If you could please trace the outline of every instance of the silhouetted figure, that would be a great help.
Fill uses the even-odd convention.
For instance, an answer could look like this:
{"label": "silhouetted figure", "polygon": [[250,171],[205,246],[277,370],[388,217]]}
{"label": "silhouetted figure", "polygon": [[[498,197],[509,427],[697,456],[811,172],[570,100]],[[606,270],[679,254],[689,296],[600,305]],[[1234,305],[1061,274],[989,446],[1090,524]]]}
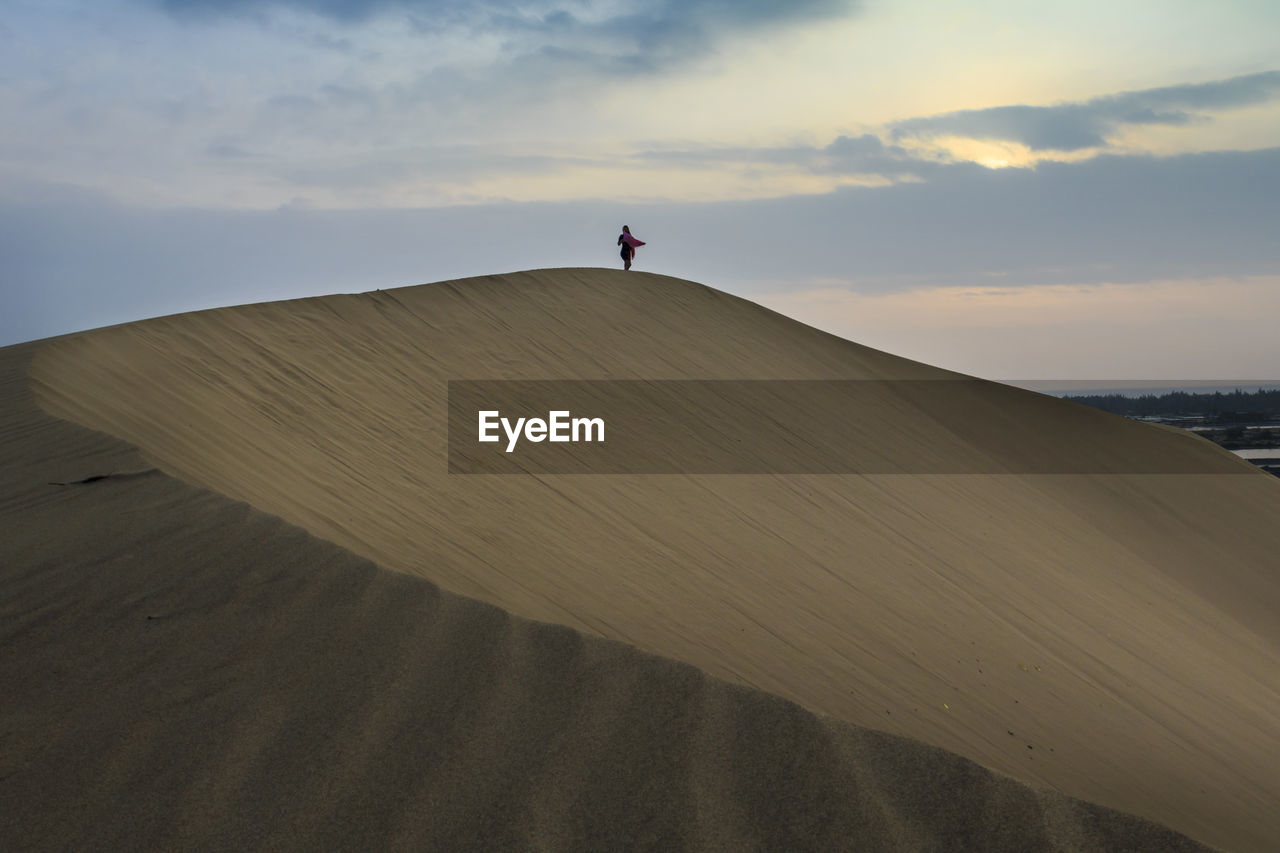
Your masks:
{"label": "silhouetted figure", "polygon": [[621,246],[620,255],[624,263],[624,270],[629,270],[632,264],[632,260],[636,249],[640,246],[645,245],[644,241],[641,241],[632,236],[628,226],[624,225],[622,229],[623,233],[618,238],[617,244]]}

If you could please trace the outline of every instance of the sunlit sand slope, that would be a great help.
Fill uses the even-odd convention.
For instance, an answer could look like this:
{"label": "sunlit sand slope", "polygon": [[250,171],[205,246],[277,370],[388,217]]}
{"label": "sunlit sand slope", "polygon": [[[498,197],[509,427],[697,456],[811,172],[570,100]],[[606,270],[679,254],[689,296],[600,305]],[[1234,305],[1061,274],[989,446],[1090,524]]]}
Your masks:
{"label": "sunlit sand slope", "polygon": [[989,428],[994,410],[1036,442],[1073,444],[1087,471],[1123,470],[1123,459],[1167,460],[1169,474],[1020,475],[1016,445],[984,475],[784,476],[450,476],[443,456],[447,379],[955,379],[962,377],[842,341],[715,290],[660,276],[597,270],[552,270],[199,313],[101,330],[43,346],[30,369],[38,398],[49,411],[121,437],[163,470],[248,503],[378,563],[525,616],[627,643],[851,722],[921,739],[1021,778],[1154,820],[1231,850],[1267,850],[1280,835],[1279,723],[1280,691],[1280,483],[1197,438],[1119,419],[1029,392],[973,383],[974,403],[940,417],[905,398],[850,427],[848,439],[945,471],[950,449]]}
{"label": "sunlit sand slope", "polygon": [[467,850],[1037,849],[1191,851],[1200,845],[1146,821],[1021,784],[940,749],[817,716],[771,695],[712,679],[697,669],[558,626],[535,623],[446,592],[420,578],[391,572],[271,516],[161,474],[130,446],[41,413],[27,394],[22,371],[30,346],[0,352],[0,685],[0,850],[346,849]]}

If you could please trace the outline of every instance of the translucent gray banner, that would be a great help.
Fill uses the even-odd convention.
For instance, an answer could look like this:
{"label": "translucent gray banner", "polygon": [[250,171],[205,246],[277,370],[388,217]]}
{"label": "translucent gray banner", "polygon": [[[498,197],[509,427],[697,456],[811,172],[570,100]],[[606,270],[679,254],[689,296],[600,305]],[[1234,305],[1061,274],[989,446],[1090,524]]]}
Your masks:
{"label": "translucent gray banner", "polygon": [[984,380],[556,380],[534,381],[472,380],[448,382],[448,466],[453,474],[985,474],[1254,473],[1251,467],[1196,436],[1130,420],[1040,394]]}

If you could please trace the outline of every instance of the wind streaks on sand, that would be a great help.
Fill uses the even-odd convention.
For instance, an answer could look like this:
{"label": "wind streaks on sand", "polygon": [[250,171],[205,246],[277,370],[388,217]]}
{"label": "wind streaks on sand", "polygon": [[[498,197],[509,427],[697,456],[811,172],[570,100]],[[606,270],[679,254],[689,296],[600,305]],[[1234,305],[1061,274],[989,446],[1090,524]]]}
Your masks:
{"label": "wind streaks on sand", "polygon": [[22,374],[31,346],[0,353],[0,521],[7,533],[0,545],[0,727],[0,844],[6,849],[411,849],[461,850],[578,849],[918,849],[966,844],[988,849],[1200,849],[1198,845],[1145,821],[1026,786],[936,748],[816,716],[788,701],[711,678],[695,668],[555,625],[531,622],[401,573],[392,572],[250,507],[164,476],[108,477],[69,487],[82,472],[136,470],[142,462],[134,448],[36,409]]}
{"label": "wind streaks on sand", "polygon": [[[1280,484],[1200,441],[989,383],[941,419],[904,395],[850,428],[849,441],[946,462],[947,449],[975,440],[993,410],[1043,437],[1083,442],[1100,472],[1142,454],[1192,474],[542,477],[449,476],[443,457],[447,379],[966,379],[837,339],[712,289],[660,276],[597,270],[547,270],[355,295],[224,309],[104,329],[32,347],[31,386],[48,411],[121,438],[143,451],[118,465],[44,471],[14,510],[123,493],[155,502],[114,518],[168,527],[100,553],[131,555],[152,541],[173,596],[205,595],[231,611],[162,645],[166,655],[209,634],[214,652],[258,638],[230,662],[212,656],[182,677],[195,683],[184,703],[208,742],[172,782],[188,793],[159,809],[169,816],[211,801],[221,804],[190,824],[193,837],[214,837],[238,806],[261,832],[263,809],[283,810],[282,839],[308,831],[297,814],[339,814],[371,784],[391,800],[368,808],[370,838],[455,841],[478,820],[526,846],[589,845],[613,832],[728,850],[860,837],[888,848],[970,837],[978,847],[1091,849],[1117,826],[1116,844],[1172,844],[1148,825],[1025,786],[914,741],[928,742],[1013,777],[1153,820],[1225,849],[1262,850],[1280,834],[1276,764],[1280,595]],[[153,714],[132,739],[107,746],[92,777],[113,804],[156,762],[164,716]],[[50,487],[101,471],[154,466],[254,509],[157,475]],[[160,660],[131,645],[115,661],[134,679],[155,680]],[[221,703],[232,693],[258,710],[248,719]],[[90,632],[96,654],[113,655],[109,635]],[[16,564],[41,556],[39,538],[29,540]],[[1015,447],[991,464],[1019,471]],[[275,579],[240,583],[280,564]]]}

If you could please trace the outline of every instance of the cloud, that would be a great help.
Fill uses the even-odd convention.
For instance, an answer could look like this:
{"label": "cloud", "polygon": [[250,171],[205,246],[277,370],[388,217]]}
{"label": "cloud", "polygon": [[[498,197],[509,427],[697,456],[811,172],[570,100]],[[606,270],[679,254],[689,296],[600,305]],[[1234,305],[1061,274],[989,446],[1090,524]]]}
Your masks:
{"label": "cloud", "polygon": [[871,296],[835,286],[758,295],[757,301],[774,310],[859,343],[965,373],[996,378],[1016,376],[1147,377],[1226,377],[1250,374],[1273,376],[1276,348],[1272,319],[1280,310],[1280,275],[1250,277],[1159,280],[1137,284],[1057,285],[1013,288],[933,287]]}
{"label": "cloud", "polygon": [[767,239],[773,250],[753,260],[761,275],[786,276],[789,269],[808,269],[816,275],[852,277],[866,290],[889,290],[924,284],[997,284],[1008,278],[1049,283],[1119,282],[1190,276],[1268,274],[1280,270],[1280,245],[1274,239],[1275,199],[1280,193],[1280,148],[1251,152],[1220,152],[1163,158],[1107,155],[1076,163],[1041,163],[1036,169],[947,169],[927,182],[842,190],[825,196],[762,202],[755,208],[758,221],[775,223],[769,232],[742,222],[734,230],[755,243]]}
{"label": "cloud", "polygon": [[213,157],[223,159],[238,159],[247,158],[253,156],[250,152],[239,146],[229,142],[220,142],[208,146],[207,153]]}
{"label": "cloud", "polygon": [[[576,20],[571,11],[544,0],[384,0],[217,0],[155,0],[160,7],[175,15],[196,16],[249,14],[255,10],[271,6],[302,11],[345,22],[359,22],[391,12],[414,14],[430,26],[431,15],[459,20],[459,13],[468,12],[482,15],[494,21],[520,22],[522,26],[549,29]],[[579,8],[593,16],[605,15],[612,21],[663,20],[677,24],[695,21],[736,26],[770,24],[843,14],[850,6],[849,0],[792,0],[786,4],[772,0],[658,0],[639,6],[650,11],[618,14],[617,9],[626,8],[631,4],[567,0],[568,4]]]}
{"label": "cloud", "polygon": [[[499,36],[509,53],[540,70],[548,67],[589,68],[608,74],[644,74],[706,55],[722,35],[768,27],[773,28],[844,16],[853,12],[857,0],[791,0],[785,4],[769,0],[661,0],[640,4],[576,0],[303,0],[150,0],[175,17],[192,21],[234,17],[262,20],[267,9],[307,13],[347,27],[394,15],[418,35]],[[352,51],[350,40],[317,36],[324,47]]]}
{"label": "cloud", "polygon": [[348,159],[340,158],[312,164],[278,164],[270,171],[274,180],[297,191],[348,190],[355,192],[374,192],[415,181],[438,179],[458,180],[500,173],[530,175],[547,174],[571,165],[602,165],[597,161],[581,158],[497,154],[488,150],[465,147],[437,147],[429,149],[406,148],[389,151],[375,160],[360,158]]}
{"label": "cloud", "polygon": [[[1108,138],[1123,126],[1147,124],[1180,125],[1209,120],[1206,113],[1264,103],[1280,97],[1280,70],[1200,84],[1187,84],[1097,97],[1085,102],[1045,106],[1013,105],[912,118],[888,124],[879,134],[841,135],[826,146],[802,145],[763,147],[650,148],[631,155],[639,161],[680,167],[737,169],[755,166],[790,167],[809,174],[875,176],[891,180],[929,180],[941,175],[983,168],[969,159],[973,154],[954,154],[917,143],[941,136],[966,137],[980,140],[1019,143],[1034,152],[1069,152],[1108,147]],[[1031,156],[990,157],[1006,167],[1011,159],[1028,165],[1042,158]]]}
{"label": "cloud", "polygon": [[1162,280],[1275,275],[1280,271],[1280,244],[1274,238],[1276,199],[1280,197],[1280,149],[1161,157],[1104,156],[1076,163],[1042,164],[1038,169],[947,170],[931,181],[750,202],[625,205],[604,201],[510,204],[412,210],[340,211],[285,209],[275,211],[143,210],[112,204],[97,196],[45,185],[0,195],[0,264],[6,275],[6,311],[0,317],[0,344],[172,311],[339,291],[362,290],[534,267],[607,266],[616,262],[614,236],[625,221],[647,242],[641,268],[687,278],[744,294],[806,288],[824,277],[860,294],[893,293],[924,287],[1017,288],[1027,285],[1126,283]]}
{"label": "cloud", "polygon": [[299,10],[345,22],[360,22],[387,10],[399,7],[429,10],[434,7],[461,6],[461,3],[440,2],[436,0],[342,0],[275,0],[265,3],[254,0],[158,0],[158,5],[171,14],[191,18],[208,18],[220,16],[238,16],[251,15],[268,6]]}
{"label": "cloud", "polygon": [[1104,147],[1121,128],[1132,125],[1158,125],[1175,126],[1208,119],[1208,113],[1269,102],[1280,97],[1280,71],[1271,71],[1200,84],[1189,84],[1107,95],[1080,102],[1045,106],[1013,105],[977,110],[967,110],[905,120],[889,125],[894,139],[917,138],[926,139],[949,135],[1016,142],[1036,151],[1069,151]]}
{"label": "cloud", "polygon": [[816,174],[845,175],[876,175],[894,179],[909,178],[921,179],[939,174],[942,170],[971,168],[971,164],[950,163],[894,144],[885,144],[877,135],[868,133],[857,136],[841,135],[824,147],[804,145],[769,147],[710,147],[691,149],[650,149],[632,155],[643,161],[690,167],[753,165],[789,166]]}

